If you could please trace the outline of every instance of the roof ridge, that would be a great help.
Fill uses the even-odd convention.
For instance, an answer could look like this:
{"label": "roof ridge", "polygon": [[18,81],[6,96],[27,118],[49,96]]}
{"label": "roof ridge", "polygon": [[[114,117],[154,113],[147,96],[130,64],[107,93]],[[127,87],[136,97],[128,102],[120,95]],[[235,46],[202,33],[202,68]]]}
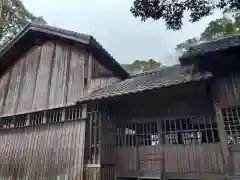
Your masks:
{"label": "roof ridge", "polygon": [[34,22],[31,22],[29,23],[31,28],[32,25],[32,27],[45,28],[50,30],[54,30],[61,31],[63,33],[74,35],[78,35],[85,36],[85,37],[90,39],[91,37],[92,39],[92,35],[86,34],[87,33],[82,33],[69,29],[62,28],[57,26],[53,26],[48,24],[42,24]]}
{"label": "roof ridge", "polygon": [[160,71],[168,69],[173,67],[182,66],[179,64],[175,64],[171,66],[163,66],[156,69],[151,70],[139,73],[135,74],[133,74],[129,77],[131,78],[132,77],[141,76],[148,75],[153,73],[160,72]]}

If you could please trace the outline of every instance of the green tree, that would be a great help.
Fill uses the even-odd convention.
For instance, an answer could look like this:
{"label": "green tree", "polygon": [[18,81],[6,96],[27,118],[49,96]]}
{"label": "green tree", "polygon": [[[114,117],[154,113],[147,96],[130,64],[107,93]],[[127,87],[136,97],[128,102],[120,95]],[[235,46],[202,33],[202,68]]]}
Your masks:
{"label": "green tree", "polygon": [[205,41],[209,41],[217,39],[221,37],[227,36],[238,35],[240,34],[240,18],[228,18],[225,16],[222,17],[222,18],[211,21],[205,29],[201,34],[199,38],[195,38],[189,39],[184,42],[179,44],[176,46],[176,50],[187,51],[193,45],[199,43],[197,42]]}
{"label": "green tree", "polygon": [[238,0],[182,0],[135,0],[130,10],[135,17],[140,17],[142,21],[151,18],[155,20],[163,19],[165,21],[167,29],[177,30],[181,29],[183,24],[182,20],[185,12],[190,12],[190,22],[195,22],[199,21],[203,17],[211,15],[215,9],[220,9],[226,12],[231,12],[235,14],[239,14],[240,6],[240,1]]}
{"label": "green tree", "polygon": [[193,39],[189,39],[184,42],[179,44],[176,46],[176,50],[181,50],[185,51],[186,50],[190,50],[188,49],[192,46],[191,45],[197,44],[199,40],[196,38],[191,38]]}
{"label": "green tree", "polygon": [[36,19],[36,17],[26,9],[21,1],[22,0],[0,0],[0,48],[10,40],[15,35],[30,21],[35,21]]}
{"label": "green tree", "polygon": [[150,60],[145,61],[147,60],[135,60],[133,63],[129,64],[122,64],[123,68],[128,72],[131,73],[135,73],[147,71],[156,69],[160,67],[161,65],[161,63],[152,59],[148,59]]}
{"label": "green tree", "polygon": [[201,41],[205,41],[214,40],[224,36],[236,35],[240,33],[239,27],[240,29],[239,19],[234,20],[226,17],[222,17],[224,18],[217,19],[213,21],[211,21],[205,29],[203,33],[201,34],[200,39]]}

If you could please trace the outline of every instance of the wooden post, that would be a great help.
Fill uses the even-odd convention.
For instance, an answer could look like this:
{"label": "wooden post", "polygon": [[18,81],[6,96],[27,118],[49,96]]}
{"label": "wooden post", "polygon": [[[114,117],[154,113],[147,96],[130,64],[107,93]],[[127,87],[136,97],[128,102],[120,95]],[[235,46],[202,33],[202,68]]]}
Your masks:
{"label": "wooden post", "polygon": [[32,114],[27,114],[25,126],[29,126],[30,124],[30,119],[31,121],[30,116]]}
{"label": "wooden post", "polygon": [[87,104],[83,104],[82,107],[82,118],[87,118]]}
{"label": "wooden post", "polygon": [[70,117],[66,117],[66,109],[68,108],[63,108],[62,111],[61,121],[69,120],[67,119]]}
{"label": "wooden post", "polygon": [[0,117],[0,128],[3,128],[3,119],[2,121],[3,117]]}
{"label": "wooden post", "polygon": [[227,134],[225,130],[225,127],[222,114],[221,111],[221,110],[216,104],[215,106],[216,118],[217,124],[219,135],[221,147],[222,156],[223,160],[224,168],[225,173],[228,173],[229,169],[229,165],[233,162],[229,162],[229,156],[228,141]]}
{"label": "wooden post", "polygon": [[16,120],[16,116],[14,115],[12,118],[12,122],[10,122],[10,128],[13,128],[15,125]]}
{"label": "wooden post", "polygon": [[163,180],[167,180],[166,174],[165,159],[164,143],[163,139],[163,135],[161,134],[162,132],[162,127],[160,122],[158,120],[157,122],[157,130],[159,137],[158,149],[161,150],[161,156],[162,156],[161,160],[162,164],[161,162],[160,177],[160,179]]}

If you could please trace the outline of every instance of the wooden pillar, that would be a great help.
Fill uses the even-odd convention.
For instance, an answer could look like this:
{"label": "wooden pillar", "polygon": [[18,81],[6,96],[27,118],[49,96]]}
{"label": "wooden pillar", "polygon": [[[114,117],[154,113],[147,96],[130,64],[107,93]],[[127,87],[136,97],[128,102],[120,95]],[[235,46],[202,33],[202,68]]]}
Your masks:
{"label": "wooden pillar", "polygon": [[222,113],[220,107],[219,107],[216,105],[215,104],[216,119],[219,135],[221,147],[222,149],[222,155],[224,167],[224,172],[228,174],[230,169],[231,169],[231,165],[230,156],[228,146],[228,139],[227,134],[225,130],[225,127]]}
{"label": "wooden pillar", "polygon": [[87,123],[88,123],[87,127],[86,138],[86,151],[85,157],[86,155],[84,174],[85,180],[112,180],[116,179],[115,172],[114,151],[116,140],[116,127],[113,120],[110,117],[106,108],[100,107],[94,107],[88,110]]}
{"label": "wooden pillar", "polygon": [[100,131],[100,147],[101,167],[101,180],[114,180],[116,179],[115,170],[114,151],[116,140],[116,128],[114,120],[110,117],[107,107],[103,108],[102,108],[100,112],[101,112]]}
{"label": "wooden pillar", "polygon": [[87,118],[87,104],[83,104],[85,105],[82,105],[82,118]]}
{"label": "wooden pillar", "polygon": [[162,180],[166,180],[167,178],[166,168],[165,157],[164,143],[165,139],[164,134],[162,134],[163,130],[163,128],[161,122],[160,122],[161,120],[157,122],[157,131],[159,135],[159,143],[158,147],[160,152],[161,152],[161,160],[160,179]]}
{"label": "wooden pillar", "polygon": [[96,128],[100,128],[96,126],[100,125],[99,124],[100,118],[98,114],[98,108],[94,108],[96,107],[87,110],[87,105],[85,105],[83,109],[82,116],[87,118],[87,125],[85,141],[86,141],[85,146],[85,161],[84,176],[84,180],[100,180],[101,174],[100,169],[101,171],[101,165],[99,160],[98,162],[99,150],[99,142],[97,142],[97,133],[100,131]]}

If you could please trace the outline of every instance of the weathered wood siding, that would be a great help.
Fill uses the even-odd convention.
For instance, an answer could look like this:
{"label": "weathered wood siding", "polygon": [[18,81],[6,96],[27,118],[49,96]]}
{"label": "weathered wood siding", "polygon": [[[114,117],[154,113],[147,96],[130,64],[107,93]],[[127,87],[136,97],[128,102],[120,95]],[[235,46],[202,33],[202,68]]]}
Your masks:
{"label": "weathered wood siding", "polygon": [[240,163],[240,159],[236,157],[238,157],[240,153],[239,143],[238,140],[240,135],[239,128],[239,120],[238,109],[240,106],[240,72],[233,72],[227,75],[217,76],[215,78],[215,82],[212,86],[214,98],[215,107],[219,130],[219,134],[221,139],[221,145],[222,151],[224,158],[224,165],[225,169],[229,175],[235,175],[240,173],[240,169],[239,167]]}
{"label": "weathered wood siding", "polygon": [[[111,75],[107,69],[102,67],[96,59],[83,47],[79,47],[63,42],[58,41],[58,42],[49,41],[41,45],[35,46],[18,60],[17,59],[16,63],[3,74],[0,80],[0,104],[1,116],[10,115],[50,108],[60,107],[71,104],[96,89],[107,85],[115,81],[118,78],[111,77]],[[106,73],[110,76],[106,77]]]}
{"label": "weathered wood siding", "polygon": [[[118,177],[154,177],[159,178],[164,171],[169,177],[177,179],[179,175],[186,174],[190,174],[196,177],[200,174],[209,174],[207,175],[222,174],[225,172],[221,146],[218,139],[216,120],[214,113],[214,104],[212,99],[208,97],[207,88],[206,84],[192,84],[179,87],[173,87],[157,92],[149,92],[140,96],[133,96],[128,99],[123,99],[124,114],[120,109],[116,119],[119,124],[117,131],[117,144],[115,157],[116,173]],[[192,138],[188,139],[188,133],[193,134],[202,134]],[[179,122],[183,122],[186,123],[184,128]],[[180,143],[179,137],[184,139]],[[127,133],[126,130],[134,130]],[[144,142],[140,138],[145,138]],[[125,134],[124,138],[121,134]]]}
{"label": "weathered wood siding", "polygon": [[[34,94],[33,104],[31,108],[35,110],[40,109],[42,109],[48,107],[48,99],[50,99],[49,94],[50,88],[51,90],[51,84],[48,82],[51,82],[52,65],[52,61],[54,56],[55,46],[56,45],[52,42],[46,42],[41,48],[41,53],[39,65],[37,72],[36,84],[34,90],[35,91],[29,94]],[[34,61],[35,61],[35,59],[31,60]],[[61,98],[63,97],[58,97]],[[32,109],[27,109],[30,110]]]}
{"label": "weathered wood siding", "polygon": [[85,164],[84,175],[86,180],[98,179],[109,180],[114,180],[116,176],[115,175],[115,160],[114,155],[115,155],[114,151],[116,146],[116,124],[113,119],[112,120],[108,113],[108,109],[104,105],[92,104],[88,104],[88,113],[86,125],[85,154],[84,158],[85,160]]}
{"label": "weathered wood siding", "polygon": [[102,65],[90,54],[90,64],[89,64],[91,68],[89,68],[88,73],[89,73],[91,77],[89,79],[89,84],[88,93],[90,93],[95,90],[101,88],[102,88],[116,82],[120,80],[119,78],[115,77],[112,75],[113,73],[107,69]]}
{"label": "weathered wood siding", "polygon": [[78,120],[55,124],[44,124],[37,126],[31,127],[17,128],[9,130],[4,130],[0,132],[0,159],[1,163],[0,170],[0,177],[3,178],[3,177],[7,178],[11,177],[14,179],[26,179],[27,177],[31,179],[46,179],[53,180],[59,178],[57,177],[72,179],[81,179],[83,172],[84,141],[85,133],[85,120]]}
{"label": "weathered wood siding", "polygon": [[6,103],[6,99],[7,97],[6,96],[9,89],[9,84],[11,83],[9,83],[11,75],[11,72],[7,72],[0,80],[0,103],[1,115],[4,111],[5,103]]}
{"label": "weathered wood siding", "polygon": [[83,180],[103,180],[101,179],[101,175],[100,168],[99,167],[87,167],[84,169],[84,173]]}
{"label": "weathered wood siding", "polygon": [[223,173],[224,170],[221,153],[221,148],[219,144],[202,144],[200,145],[168,145],[160,146],[138,147],[140,148],[132,147],[127,147],[117,148],[117,152],[115,157],[116,163],[117,176],[123,177],[130,176],[139,176],[137,175],[148,177],[159,177],[161,172],[163,168],[162,160],[164,159],[165,163],[164,162],[165,169],[167,173]]}
{"label": "weathered wood siding", "polygon": [[227,76],[217,77],[216,76],[216,80],[214,86],[213,84],[214,93],[214,97],[215,103],[222,107],[239,105],[240,103],[240,73],[233,73]]}
{"label": "weathered wood siding", "polygon": [[[25,73],[22,78],[21,92],[19,95],[19,99],[17,109],[16,111],[19,112],[33,108],[31,107],[34,105],[32,104],[38,101],[36,99],[37,97],[37,93],[35,97],[34,96],[35,94],[34,92],[36,88],[37,78],[38,74],[37,74],[40,63],[41,47],[36,47],[32,49],[31,49],[27,55],[25,62],[26,64],[25,70],[24,68]],[[34,97],[35,98],[35,102],[34,101]]]}
{"label": "weathered wood siding", "polygon": [[[186,84],[173,87],[165,88],[150,93],[150,92],[136,94],[129,98],[126,97],[122,102],[124,105],[123,107],[125,112],[123,115],[121,107],[119,110],[119,117],[124,115],[133,117],[131,120],[144,121],[144,116],[151,117],[177,117],[194,116],[198,116],[209,115],[214,114],[214,108],[212,98],[207,96],[206,88],[206,84],[202,83],[196,83],[194,84]],[[120,117],[121,121],[125,120],[125,117]]]}
{"label": "weathered wood siding", "polygon": [[224,171],[221,153],[221,149],[219,144],[202,144],[200,145],[190,145],[186,146],[182,145],[169,145],[164,147],[164,151],[166,166],[166,171],[169,172],[173,172],[204,173],[223,173]]}
{"label": "weathered wood siding", "polygon": [[[18,61],[12,69],[11,72],[11,76],[9,76],[10,80],[8,86],[8,88],[6,92],[7,93],[4,98],[7,98],[3,101],[5,101],[5,104],[3,108],[3,113],[6,114],[10,114],[16,111],[17,104],[18,102],[19,92],[21,88],[20,86],[23,75],[24,77],[25,68],[25,64],[26,60],[25,56]],[[5,84],[4,83],[3,88],[5,88]]]}
{"label": "weathered wood siding", "polygon": [[102,113],[101,132],[101,138],[100,142],[101,146],[100,148],[101,156],[101,162],[102,166],[101,171],[101,179],[106,180],[115,180],[116,176],[116,172],[115,167],[116,169],[115,162],[115,153],[114,153],[116,146],[116,121],[113,119],[111,117],[108,113],[108,109],[105,109],[104,113],[103,111]]}
{"label": "weathered wood siding", "polygon": [[91,68],[88,70],[92,73],[90,73],[92,78],[96,78],[100,77],[105,76],[111,77],[113,73],[105,67],[99,63],[95,57],[90,54],[91,61],[90,59]]}
{"label": "weathered wood siding", "polygon": [[84,180],[89,180],[93,179],[96,180],[100,180],[101,178],[100,152],[100,137],[101,133],[100,129],[101,123],[101,113],[100,113],[97,105],[95,104],[88,104],[87,119],[86,125],[85,144],[84,165],[85,163],[84,176]]}
{"label": "weathered wood siding", "polygon": [[[52,61],[53,64],[51,73],[51,83],[50,81],[51,86],[49,94],[49,107],[53,107],[57,105],[62,105],[66,103],[66,98],[65,98],[67,90],[67,86],[69,69],[71,51],[70,47],[63,44],[56,44],[55,51],[55,55]],[[78,77],[81,78],[82,76]]]}
{"label": "weathered wood siding", "polygon": [[87,53],[82,49],[76,48],[76,47],[71,49],[71,57],[69,71],[68,89],[67,102],[72,102],[76,101],[76,97],[82,97],[84,96],[83,87],[84,83],[84,79],[79,77],[84,77],[84,60],[86,57],[87,56],[83,54]]}
{"label": "weathered wood siding", "polygon": [[229,174],[234,175],[238,175],[239,177],[240,173],[240,146],[239,144],[237,145],[233,145],[229,147],[230,151],[230,158],[229,158],[231,163],[229,165]]}

